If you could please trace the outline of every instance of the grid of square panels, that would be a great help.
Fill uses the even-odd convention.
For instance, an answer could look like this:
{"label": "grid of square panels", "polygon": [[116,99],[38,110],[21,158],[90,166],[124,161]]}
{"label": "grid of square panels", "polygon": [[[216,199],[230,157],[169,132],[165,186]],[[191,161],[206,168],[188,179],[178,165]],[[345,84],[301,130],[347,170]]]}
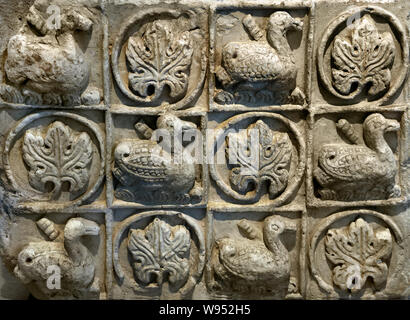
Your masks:
{"label": "grid of square panels", "polygon": [[[402,237],[400,223],[406,216],[408,196],[408,86],[405,81],[408,64],[408,34],[403,26],[407,19],[396,5],[347,7],[343,4],[308,4],[296,1],[289,5],[206,5],[193,7],[182,5],[140,6],[113,1],[104,3],[102,12],[94,8],[97,15],[83,58],[92,64],[88,84],[73,105],[62,93],[60,106],[49,105],[45,99],[31,103],[28,95],[19,103],[3,101],[1,105],[4,181],[20,193],[17,207],[25,214],[105,216],[105,252],[98,254],[99,263],[105,266],[105,278],[100,280],[101,297],[113,299],[172,298],[204,299],[261,297],[266,299],[337,298],[372,296],[389,298],[389,290],[400,296],[400,286],[370,292],[365,283],[354,293],[335,280],[335,263],[326,257],[329,244],[322,237],[328,230],[348,237],[349,229],[361,223],[376,231],[382,225],[393,237],[393,256],[380,258],[397,278],[402,266],[396,261]],[[226,247],[217,245],[223,237],[239,250],[249,245],[262,257],[268,250],[265,231],[271,222],[284,229],[279,242],[283,247],[283,279],[273,279],[266,275],[276,270],[260,270],[253,289],[247,275],[255,266],[238,265],[235,273],[225,268],[222,256]],[[139,242],[156,228],[166,230],[173,240],[178,228],[190,244],[174,261],[179,267],[174,284],[162,266],[153,277],[137,273],[145,266],[138,259]],[[46,139],[54,134],[70,140],[66,147],[86,156],[68,170],[77,173],[57,189],[54,180],[47,180],[47,172],[39,178],[35,176],[42,167],[32,167],[30,145],[48,149]],[[339,78],[346,77],[344,63],[361,29],[373,31],[368,41],[373,50],[384,50],[385,64],[371,74],[368,83],[364,74],[347,89]],[[158,169],[158,161],[151,156],[158,146],[151,138],[157,129],[171,130],[169,124],[195,130],[198,134],[180,145],[181,163]],[[246,150],[253,131],[258,133],[258,164],[250,163],[242,151],[229,142],[235,141]],[[386,153],[360,174],[365,175],[353,182],[362,162],[377,158],[377,151]],[[228,152],[236,157],[237,163],[228,163]],[[386,129],[376,137],[377,126]],[[192,163],[192,149],[198,162]],[[377,178],[378,163],[383,171]],[[385,37],[376,49],[379,37]],[[171,145],[171,156],[177,153]]]}

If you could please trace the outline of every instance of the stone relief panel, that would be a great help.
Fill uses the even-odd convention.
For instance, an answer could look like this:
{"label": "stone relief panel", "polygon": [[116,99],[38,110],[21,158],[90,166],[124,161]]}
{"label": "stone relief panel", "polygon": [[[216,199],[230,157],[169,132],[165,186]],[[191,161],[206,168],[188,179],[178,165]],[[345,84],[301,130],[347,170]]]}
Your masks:
{"label": "stone relief panel", "polygon": [[[100,104],[103,96],[102,87],[102,42],[101,11],[97,5],[88,5],[79,1],[54,0],[50,1],[36,0],[21,21],[20,29],[8,38],[1,40],[7,42],[2,47],[3,62],[0,89],[0,98],[2,102],[14,104],[69,106],[87,105],[91,106]],[[96,68],[97,72],[91,73],[91,67]]]}
{"label": "stone relief panel", "polygon": [[[157,7],[138,7],[131,5],[122,5],[119,0],[117,5],[107,5],[110,21],[110,45],[112,46],[111,61],[114,83],[112,104],[134,107],[148,107],[174,110],[184,108],[193,107],[201,95],[207,70],[207,8],[197,7],[188,8],[183,6]],[[124,15],[123,19],[115,19],[120,9],[120,15]]]}
{"label": "stone relief panel", "polygon": [[83,214],[79,216],[73,216],[69,214],[50,214],[46,216],[30,214],[30,218],[26,215],[12,216],[1,216],[0,248],[3,262],[19,281],[27,287],[33,297],[37,299],[100,299],[105,295],[104,282],[105,236],[104,215]]}
{"label": "stone relief panel", "polygon": [[314,90],[314,103],[325,102],[336,105],[348,104],[350,105],[371,103],[375,105],[383,105],[394,103],[401,94],[409,63],[409,51],[408,42],[401,12],[393,12],[377,6],[353,6],[342,12],[337,12],[336,5],[330,9],[335,12],[336,18],[320,27],[320,32],[317,36],[317,69],[319,76],[319,91]]}
{"label": "stone relief panel", "polygon": [[233,8],[220,4],[213,13],[210,32],[212,49],[210,58],[213,77],[211,81],[210,92],[211,109],[223,109],[247,107],[260,108],[276,105],[304,105],[306,101],[306,92],[303,67],[305,54],[307,49],[306,40],[309,28],[308,18],[308,8],[302,8],[290,10],[275,9],[268,7],[263,9]]}
{"label": "stone relief panel", "polygon": [[213,235],[209,249],[206,277],[207,285],[209,292],[213,298],[244,299],[297,299],[301,297],[303,276],[298,266],[304,264],[302,236],[304,224],[301,220],[303,213],[286,211],[272,214],[268,214],[261,212],[252,212],[250,216],[244,212],[224,213],[212,210],[213,220]]}
{"label": "stone relief panel", "polygon": [[[149,299],[156,300],[183,299],[202,300],[235,299],[404,299],[410,297],[409,150],[409,1],[366,0],[354,5],[343,0],[240,1],[130,0],[29,0],[0,2],[0,151],[0,256],[4,267],[0,271],[0,300],[6,292],[15,295],[22,287],[31,299]],[[15,280],[11,283],[3,271]]]}
{"label": "stone relief panel", "polygon": [[105,139],[102,131],[98,124],[88,119],[90,114],[80,115],[62,111],[44,111],[30,114],[16,122],[5,135],[3,154],[3,163],[5,178],[4,183],[18,194],[19,204],[23,207],[35,210],[48,210],[49,205],[53,204],[52,210],[59,210],[88,203],[101,193],[101,184],[104,179],[105,157]]}
{"label": "stone relief panel", "polygon": [[167,112],[155,117],[145,116],[134,117],[132,122],[129,116],[118,114],[114,115],[115,135],[112,164],[112,172],[114,179],[114,206],[140,206],[144,204],[171,205],[197,205],[206,201],[204,174],[205,167],[204,158],[204,120],[202,116],[178,117],[175,113]]}
{"label": "stone relief panel", "polygon": [[402,170],[401,147],[399,137],[404,128],[401,128],[403,113],[399,112],[383,113],[357,113],[353,114],[343,113],[325,114],[317,115],[311,133],[311,142],[309,150],[310,167],[308,181],[308,196],[311,206],[351,205],[372,204],[379,205],[403,201],[406,193],[404,188],[402,192],[402,181],[400,174]]}
{"label": "stone relief panel", "polygon": [[[180,212],[179,211],[151,211],[134,214],[115,224],[113,234],[113,264],[115,275],[112,294],[115,298],[124,299],[148,297],[157,298],[189,299],[192,295],[195,286],[201,277],[205,262],[205,242],[201,220],[204,216],[199,212],[194,212],[189,215]],[[127,214],[125,210],[115,212],[115,220],[123,216]]]}
{"label": "stone relief panel", "polygon": [[272,204],[279,206],[291,200],[300,187],[305,167],[305,143],[302,133],[304,129],[304,124],[296,114],[292,120],[279,114],[263,112],[250,112],[236,115],[223,121],[219,120],[214,129],[214,136],[208,140],[208,148],[212,153],[209,166],[211,176],[214,182],[212,185],[213,189],[210,196],[212,202],[227,202],[245,204],[255,203],[262,204]]}
{"label": "stone relief panel", "polygon": [[309,249],[309,257],[310,269],[315,282],[326,293],[329,298],[371,299],[380,298],[398,297],[405,292],[400,292],[398,282],[403,281],[403,268],[404,264],[403,245],[403,235],[400,227],[393,218],[379,212],[362,209],[347,211],[335,213],[321,220],[312,230]]}

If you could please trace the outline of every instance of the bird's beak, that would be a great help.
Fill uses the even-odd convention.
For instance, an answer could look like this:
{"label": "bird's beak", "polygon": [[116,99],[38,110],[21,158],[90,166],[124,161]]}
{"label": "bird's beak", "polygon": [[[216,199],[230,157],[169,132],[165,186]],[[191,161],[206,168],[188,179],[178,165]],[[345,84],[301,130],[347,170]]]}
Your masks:
{"label": "bird's beak", "polygon": [[287,231],[296,232],[297,230],[297,223],[292,221],[293,222],[286,222],[285,226],[285,230]]}
{"label": "bird's beak", "polygon": [[93,235],[95,236],[99,234],[100,228],[97,223],[93,221],[87,220],[84,219],[82,222],[85,228],[85,235]]}
{"label": "bird's beak", "polygon": [[192,130],[197,129],[197,127],[194,123],[187,121],[181,120],[181,127],[183,131],[188,130]]}
{"label": "bird's beak", "polygon": [[400,123],[396,120],[387,120],[387,125],[385,131],[387,132],[394,131],[398,131],[400,128]]}
{"label": "bird's beak", "polygon": [[16,265],[13,271],[15,276],[24,284],[28,284],[33,280],[29,278],[20,270],[20,269],[18,265]]}
{"label": "bird's beak", "polygon": [[87,16],[76,10],[72,10],[74,11],[70,13],[74,19],[75,20],[77,29],[83,31],[89,31],[93,25],[93,23]]}
{"label": "bird's beak", "polygon": [[292,26],[295,30],[300,31],[302,30],[303,26],[303,21],[301,19],[295,18],[294,19],[292,23]]}

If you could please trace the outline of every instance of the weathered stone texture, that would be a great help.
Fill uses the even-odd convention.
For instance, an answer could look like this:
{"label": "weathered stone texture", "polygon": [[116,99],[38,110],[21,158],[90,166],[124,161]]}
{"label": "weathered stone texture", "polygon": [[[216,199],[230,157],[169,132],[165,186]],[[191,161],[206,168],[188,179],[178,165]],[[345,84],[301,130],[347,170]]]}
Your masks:
{"label": "weathered stone texture", "polygon": [[332,1],[328,0],[249,1],[177,0],[36,0],[18,1],[0,0],[0,245],[0,297],[8,299],[104,299],[408,299],[410,295],[410,84],[409,77],[410,2],[403,0]]}

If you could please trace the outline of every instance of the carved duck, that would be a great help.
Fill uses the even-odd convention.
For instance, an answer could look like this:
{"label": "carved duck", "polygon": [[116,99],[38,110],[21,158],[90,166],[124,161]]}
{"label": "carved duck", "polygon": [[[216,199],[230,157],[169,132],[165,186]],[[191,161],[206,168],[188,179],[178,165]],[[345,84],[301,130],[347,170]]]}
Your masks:
{"label": "carved duck", "polygon": [[383,136],[386,132],[399,130],[400,126],[399,122],[395,120],[387,119],[382,115],[378,113],[374,113],[367,117],[363,124],[363,135],[366,145],[358,145],[359,139],[350,124],[344,118],[339,121],[338,126],[349,140],[356,145],[341,144],[326,144],[319,150],[318,163],[314,173],[315,178],[323,188],[319,192],[323,200],[340,200],[344,201],[374,199],[384,199],[399,196],[401,192],[400,187],[395,184],[395,178],[397,171],[397,163],[394,154]]}
{"label": "carved duck", "polygon": [[[27,22],[18,34],[10,38],[7,49],[7,58],[5,62],[5,69],[8,80],[13,84],[22,88],[20,98],[26,101],[26,103],[63,104],[69,105],[80,102],[80,95],[88,85],[90,68],[82,50],[74,37],[74,31],[89,31],[94,23],[90,19],[90,13],[85,7],[64,6],[61,13],[61,28],[55,27],[49,23],[50,17],[47,13],[48,2],[37,0],[30,9],[26,18]],[[21,103],[23,101],[8,101]],[[2,92],[8,88],[2,88]],[[15,96],[19,96],[18,92]]]}
{"label": "carved duck", "polygon": [[255,41],[229,42],[223,48],[221,65],[216,71],[216,76],[225,88],[229,88],[239,83],[238,90],[258,91],[264,89],[264,93],[272,95],[275,91],[281,93],[287,97],[290,92],[295,89],[291,96],[297,99],[304,99],[303,93],[295,86],[297,71],[294,55],[286,37],[287,32],[292,29],[301,30],[303,26],[303,22],[290,16],[289,13],[282,11],[277,11],[269,17],[265,41],[264,34],[252,17],[248,15],[243,18],[243,24]]}
{"label": "carved duck", "polygon": [[[58,240],[56,241],[47,241],[31,242],[19,252],[14,273],[24,284],[34,284],[34,294],[40,298],[48,298],[52,297],[61,298],[80,298],[88,292],[99,293],[98,278],[95,277],[95,265],[93,256],[87,247],[82,244],[80,240],[82,236],[89,235],[98,235],[100,230],[98,225],[94,222],[83,218],[73,218],[68,221],[64,229],[64,233],[62,241],[58,241],[59,233],[52,222],[45,218],[38,220],[37,224],[46,234],[50,240]],[[61,289],[48,288],[47,281],[52,275],[49,268],[54,266],[58,267],[61,275]]]}
{"label": "carved duck", "polygon": [[[148,201],[167,201],[171,200],[180,201],[186,201],[193,197],[200,197],[201,187],[197,184],[194,160],[189,152],[184,148],[180,139],[174,139],[174,134],[181,135],[183,131],[197,129],[196,125],[192,122],[184,121],[172,114],[168,113],[157,118],[157,131],[153,132],[142,120],[135,125],[136,129],[146,140],[134,139],[124,139],[116,147],[114,153],[115,162],[113,170],[114,175],[123,187],[117,188],[115,193],[117,198],[127,201],[143,200]],[[157,133],[164,137],[160,144],[154,140],[149,140]]]}
{"label": "carved duck", "polygon": [[224,288],[245,293],[251,292],[256,293],[278,292],[282,290],[287,290],[290,278],[290,268],[289,253],[279,238],[280,235],[286,230],[296,230],[296,225],[287,224],[279,217],[275,216],[271,216],[265,219],[263,227],[263,235],[261,236],[259,231],[254,229],[246,220],[242,220],[238,223],[238,227],[246,237],[242,239],[235,239],[226,237],[216,240],[212,253],[212,265],[214,274],[215,284],[219,281],[225,284]]}

